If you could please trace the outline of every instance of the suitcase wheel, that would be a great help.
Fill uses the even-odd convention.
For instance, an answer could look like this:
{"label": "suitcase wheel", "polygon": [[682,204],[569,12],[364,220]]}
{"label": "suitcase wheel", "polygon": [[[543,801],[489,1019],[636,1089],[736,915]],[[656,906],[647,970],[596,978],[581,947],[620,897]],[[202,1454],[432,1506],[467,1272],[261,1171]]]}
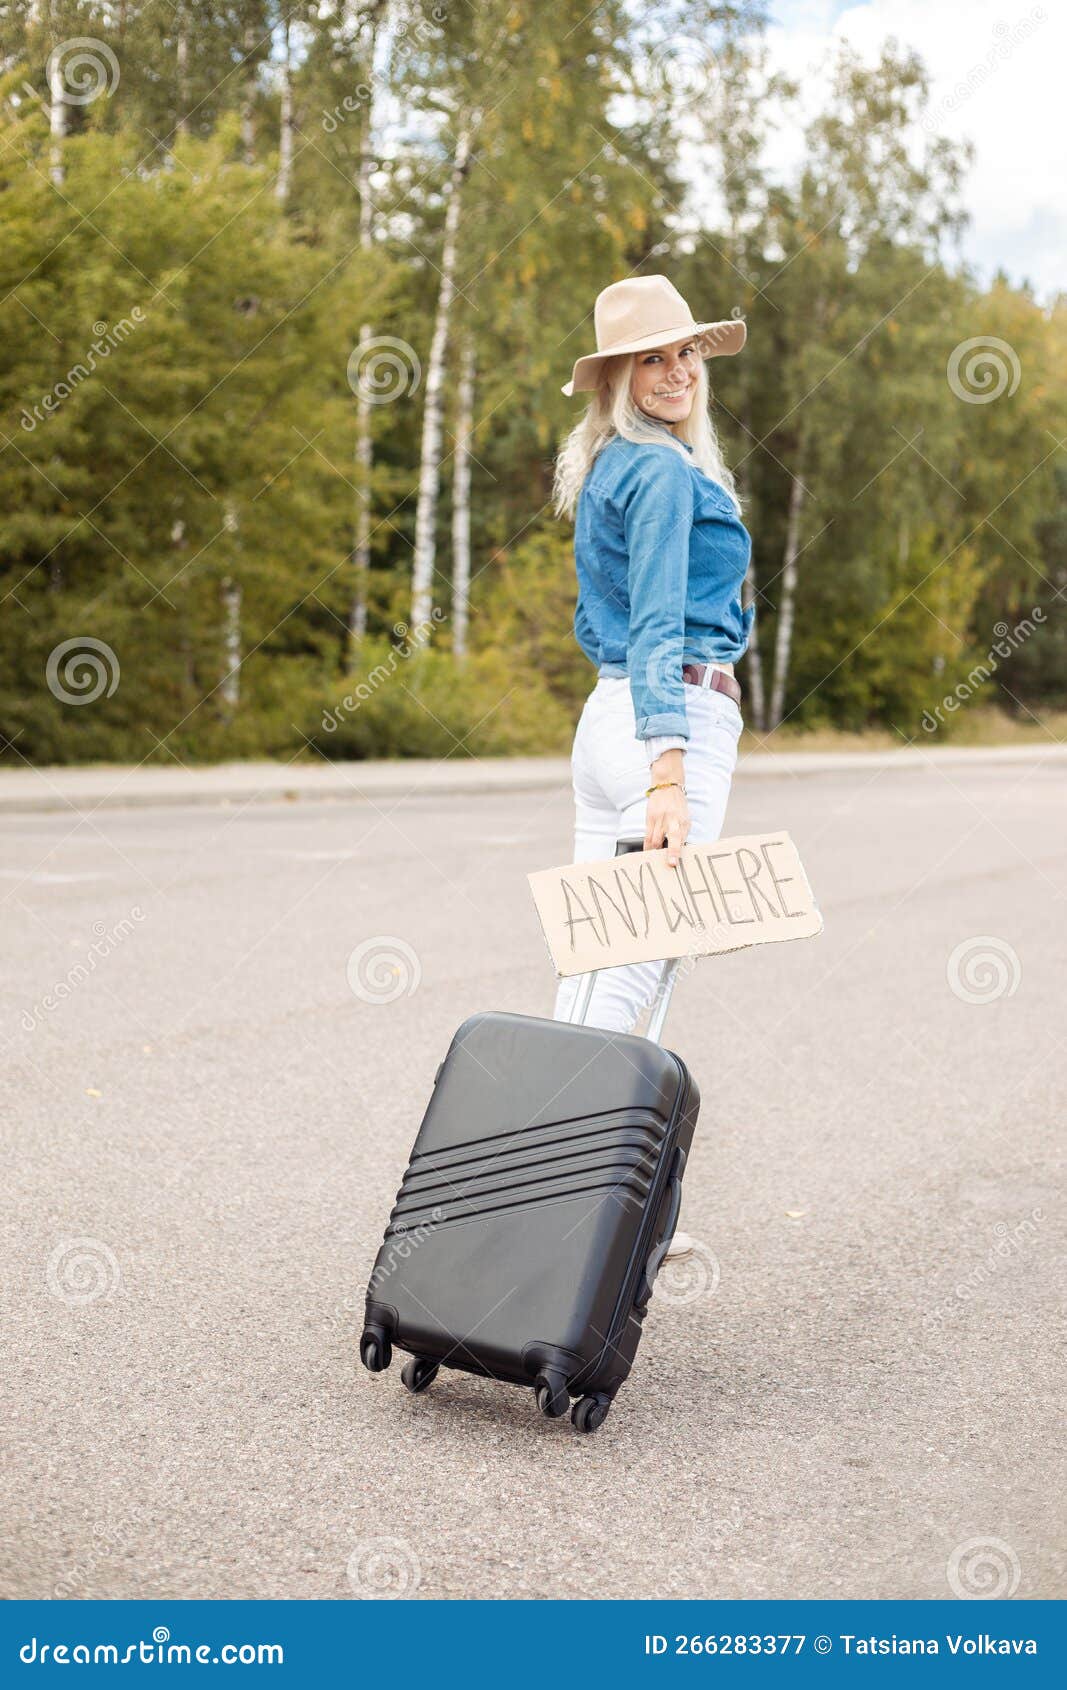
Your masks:
{"label": "suitcase wheel", "polygon": [[538,1374],[535,1381],[535,1392],[538,1409],[547,1418],[558,1418],[565,1414],[569,1406],[570,1400],[565,1376],[553,1370],[544,1369]]}
{"label": "suitcase wheel", "polygon": [[414,1357],[405,1364],[401,1376],[404,1385],[411,1394],[418,1394],[427,1389],[434,1381],[439,1370],[439,1363],[426,1358]]}
{"label": "suitcase wheel", "polygon": [[392,1359],[392,1347],[387,1336],[369,1327],[363,1331],[360,1343],[360,1358],[365,1368],[372,1373],[382,1372],[388,1368]]}
{"label": "suitcase wheel", "polygon": [[572,1414],[572,1422],[576,1430],[581,1433],[592,1433],[600,1427],[606,1418],[611,1405],[611,1398],[604,1393],[583,1396],[574,1403]]}

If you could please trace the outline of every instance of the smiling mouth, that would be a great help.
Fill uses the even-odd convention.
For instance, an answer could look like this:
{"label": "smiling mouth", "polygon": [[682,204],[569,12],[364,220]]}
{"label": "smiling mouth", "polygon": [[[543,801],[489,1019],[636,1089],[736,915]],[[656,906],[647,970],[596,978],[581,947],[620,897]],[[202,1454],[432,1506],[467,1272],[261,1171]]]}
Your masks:
{"label": "smiling mouth", "polygon": [[686,397],[691,389],[688,388],[678,390],[673,390],[668,392],[657,394],[656,397],[673,401]]}

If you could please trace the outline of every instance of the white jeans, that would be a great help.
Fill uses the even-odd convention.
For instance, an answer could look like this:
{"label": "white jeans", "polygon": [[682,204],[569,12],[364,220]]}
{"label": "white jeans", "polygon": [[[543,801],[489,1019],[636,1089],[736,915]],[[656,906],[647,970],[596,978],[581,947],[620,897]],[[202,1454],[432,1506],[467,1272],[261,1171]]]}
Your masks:
{"label": "white jeans", "polygon": [[[643,839],[646,825],[646,790],[651,783],[645,747],[635,736],[635,718],[628,679],[601,677],[585,703],[573,743],[572,768],[576,813],[574,862],[612,858],[618,839]],[[692,843],[713,843],[721,834],[743,724],[739,706],[721,693],[687,685],[686,710],[690,733],[684,760]],[[626,965],[601,971],[595,983],[585,1024],[613,1031],[630,1032],[655,993],[661,970],[659,961]],[[581,975],[560,982],[553,1014],[556,1020],[570,1020]]]}

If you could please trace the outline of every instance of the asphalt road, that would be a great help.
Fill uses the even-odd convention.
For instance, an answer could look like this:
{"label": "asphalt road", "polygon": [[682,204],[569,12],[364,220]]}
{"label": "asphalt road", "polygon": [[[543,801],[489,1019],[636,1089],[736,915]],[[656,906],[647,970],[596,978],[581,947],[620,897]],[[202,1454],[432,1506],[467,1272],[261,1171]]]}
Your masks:
{"label": "asphalt road", "polygon": [[[451,1372],[420,1398],[357,1366],[363,1287],[437,1064],[459,1019],[482,1007],[548,1013],[553,981],[523,876],[569,857],[569,795],[544,791],[327,803],[4,816],[2,828],[5,1339],[0,1408],[11,1449],[2,1469],[4,1595],[139,1597],[819,1597],[1060,1596],[1064,1583],[1062,1123],[1067,1082],[1063,1009],[1067,959],[1067,770],[1033,760],[738,779],[727,832],[787,826],[799,845],[827,923],[820,939],[704,961],[676,997],[668,1037],[694,1068],[705,1099],[681,1219],[702,1252],[657,1289],[635,1369],[602,1430],[588,1439],[536,1415],[531,1395]],[[403,941],[412,992],[370,1003],[347,983],[350,953],[381,936]]]}

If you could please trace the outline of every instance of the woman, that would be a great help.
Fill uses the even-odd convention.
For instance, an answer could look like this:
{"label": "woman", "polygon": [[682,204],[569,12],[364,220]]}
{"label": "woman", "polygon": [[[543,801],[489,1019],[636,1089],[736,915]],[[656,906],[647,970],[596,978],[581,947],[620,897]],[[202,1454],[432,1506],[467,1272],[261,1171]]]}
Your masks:
{"label": "woman", "polygon": [[[562,445],[555,472],[556,513],[574,518],[578,598],[574,633],[599,675],[576,730],[572,759],[576,817],[574,861],[610,858],[618,839],[642,837],[646,851],[666,845],[672,867],[689,835],[705,844],[721,834],[741,730],[740,689],[732,669],[747,647],[755,607],[742,611],[741,591],[752,547],[708,411],[707,358],[740,352],[747,334],[742,321],[696,324],[684,299],[665,277],[649,275],[616,283],[602,291],[594,306],[598,353],[579,358],[564,393],[592,392],[587,411]],[[629,1032],[652,999],[661,970],[657,962],[606,969],[597,977],[586,1020],[590,1026]],[[554,1018],[570,1020],[580,976],[560,983]]]}

